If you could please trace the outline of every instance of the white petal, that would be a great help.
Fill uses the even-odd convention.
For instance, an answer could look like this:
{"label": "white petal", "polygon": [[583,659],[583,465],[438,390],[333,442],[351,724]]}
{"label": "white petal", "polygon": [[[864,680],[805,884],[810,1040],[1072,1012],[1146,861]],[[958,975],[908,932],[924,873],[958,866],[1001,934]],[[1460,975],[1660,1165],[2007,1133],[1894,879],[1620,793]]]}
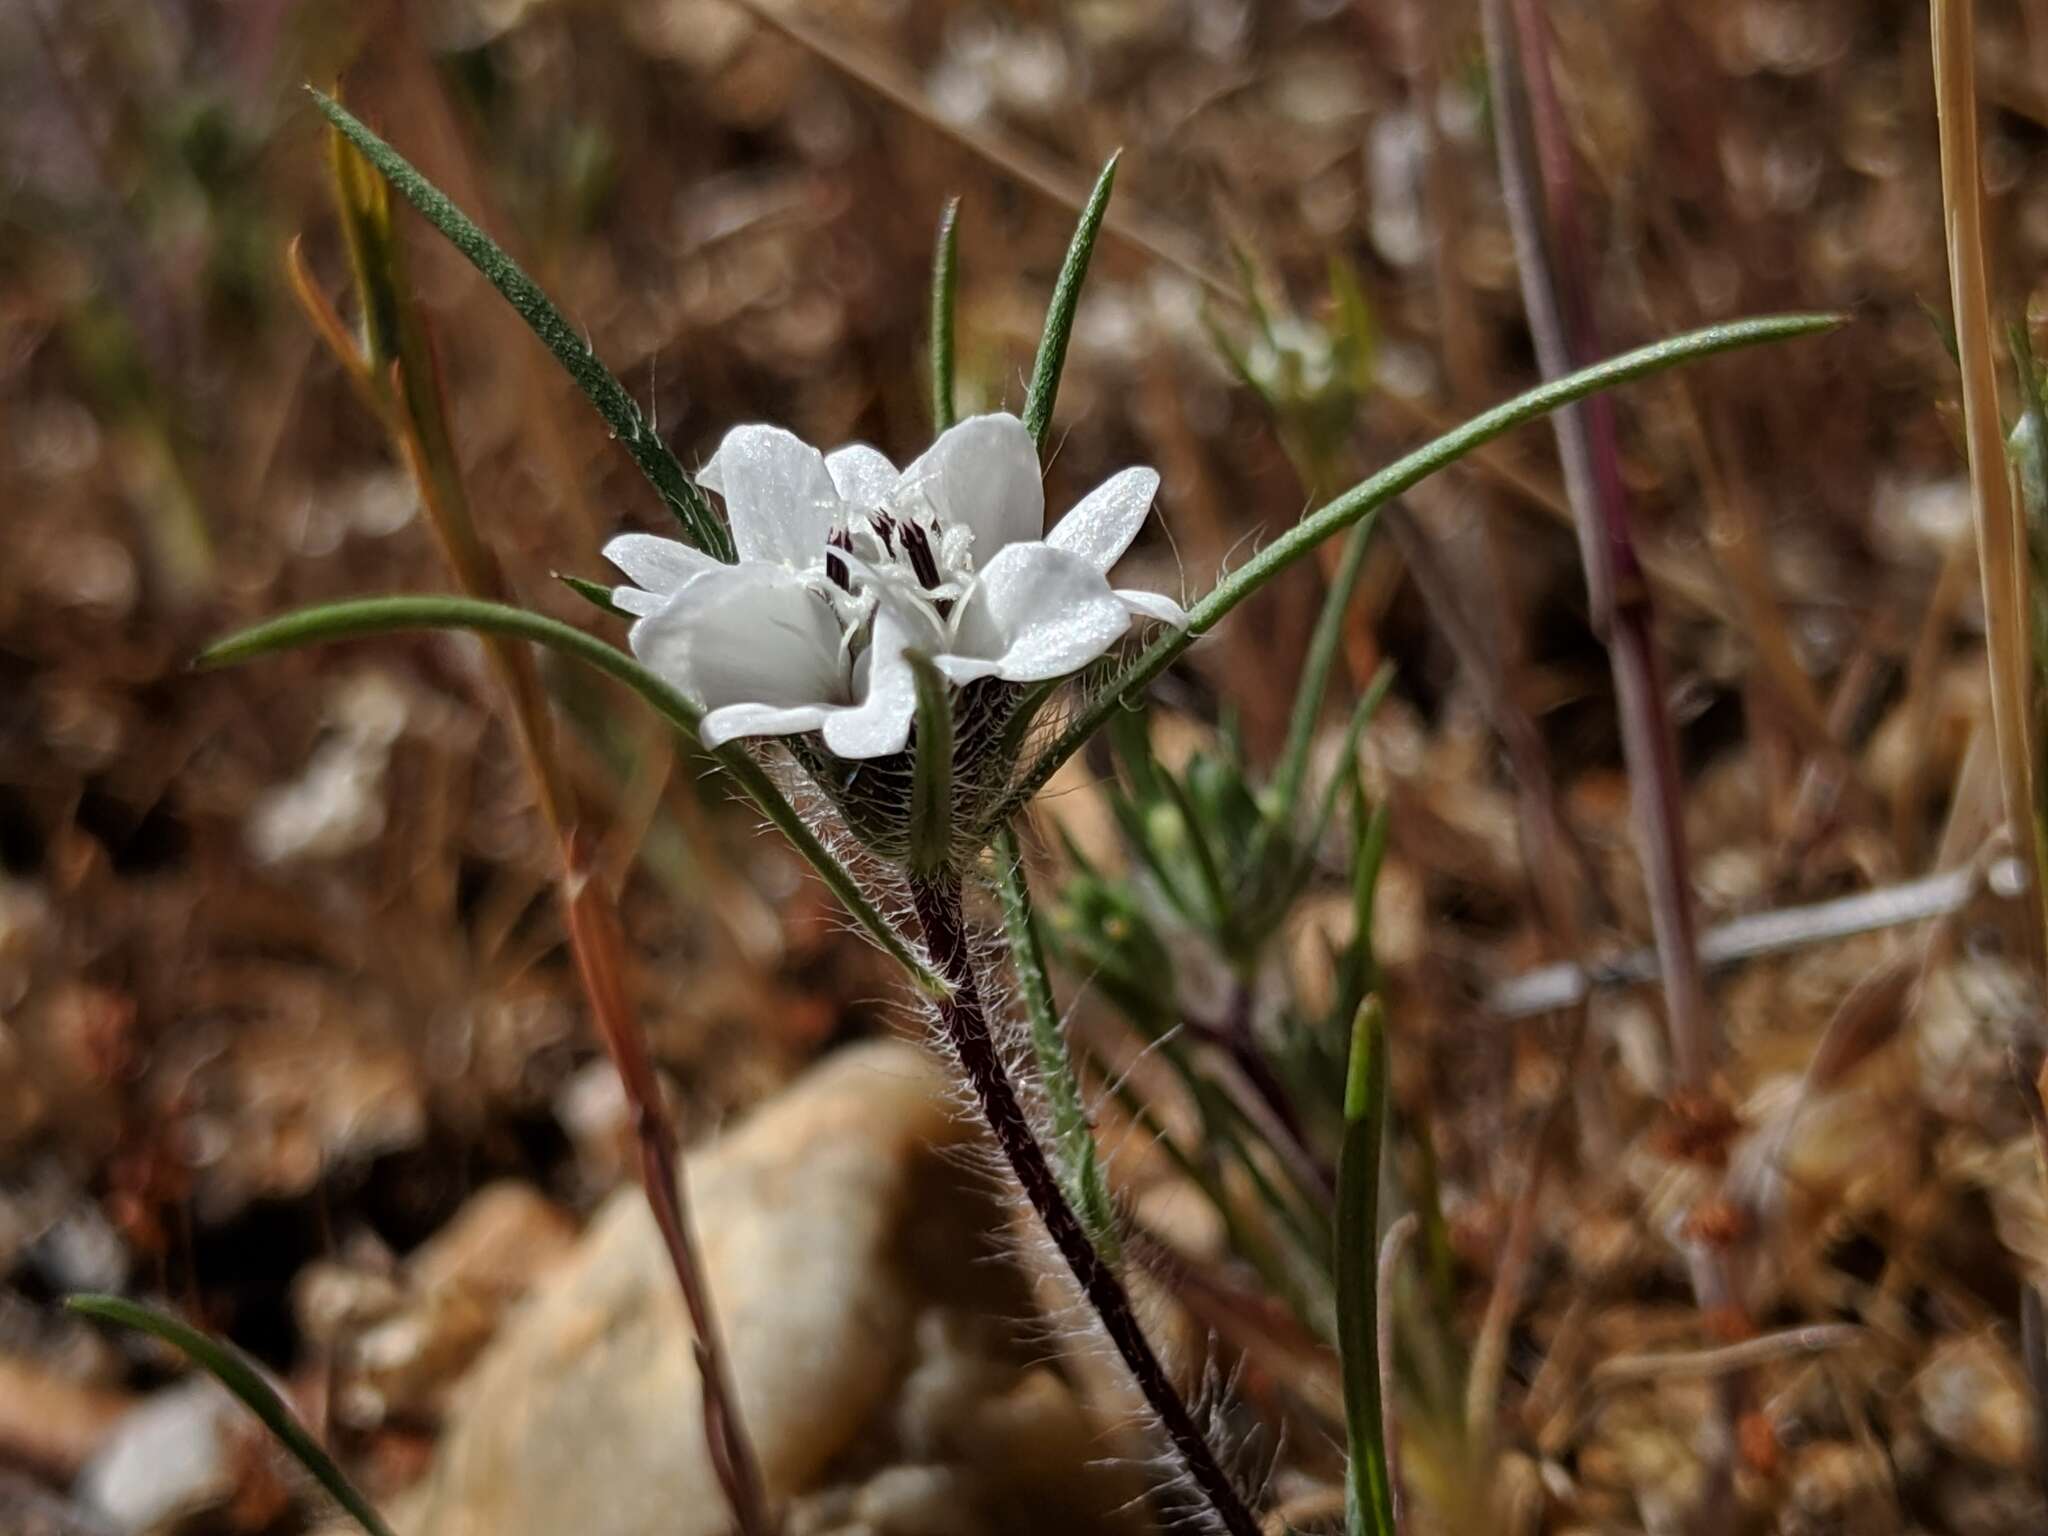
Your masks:
{"label": "white petal", "polygon": [[899,472],[891,461],[879,451],[865,444],[852,444],[833,451],[824,458],[828,472],[842,500],[850,506],[862,508],[875,508],[883,505],[899,479]]}
{"label": "white petal", "polygon": [[619,568],[639,587],[650,593],[664,595],[675,591],[691,578],[722,563],[710,556],[679,541],[642,533],[627,533],[614,538],[604,547],[604,557]]}
{"label": "white petal", "polygon": [[736,738],[795,734],[818,729],[834,712],[829,708],[815,705],[782,707],[742,702],[707,712],[699,726],[698,737],[705,749],[715,749]]}
{"label": "white petal", "polygon": [[742,703],[785,707],[842,704],[848,699],[846,670],[840,655],[840,626],[829,605],[794,574],[778,566],[752,562],[708,571],[667,600],[660,612],[636,624],[629,639],[636,655],[703,708],[714,711]]}
{"label": "white petal", "polygon": [[1148,468],[1130,468],[1119,473],[1078,502],[1045,537],[1046,544],[1085,557],[1106,573],[1126,551],[1145,521],[1160,482],[1157,472]]}
{"label": "white petal", "polygon": [[1185,628],[1188,623],[1188,615],[1181,605],[1164,595],[1137,589],[1115,589],[1114,595],[1135,615],[1158,620],[1176,628]]}
{"label": "white petal", "polygon": [[840,513],[840,498],[822,454],[787,431],[773,426],[750,425],[733,428],[697,477],[702,485],[723,495],[739,560],[777,561],[800,570],[822,562],[826,538]]}
{"label": "white petal", "polygon": [[640,618],[651,617],[667,604],[667,594],[645,590],[636,586],[620,586],[610,590],[613,604],[627,613]]}
{"label": "white petal", "polygon": [[984,569],[963,605],[943,671],[957,683],[992,674],[1013,682],[1041,681],[1068,675],[1098,657],[1129,629],[1130,612],[1111,590],[1100,570],[1081,556],[1039,542],[1008,546]]}
{"label": "white petal", "polygon": [[909,516],[936,514],[942,523],[966,527],[974,534],[973,557],[984,568],[1002,548],[1042,538],[1045,507],[1036,448],[1022,422],[1012,415],[997,413],[968,418],[943,433],[928,451],[905,470],[892,499]]}
{"label": "white petal", "polygon": [[825,745],[838,757],[854,759],[884,756],[904,749],[916,707],[915,679],[905,651],[914,648],[936,651],[943,642],[943,632],[935,615],[921,600],[888,593],[878,601],[859,704],[834,713],[824,726]]}

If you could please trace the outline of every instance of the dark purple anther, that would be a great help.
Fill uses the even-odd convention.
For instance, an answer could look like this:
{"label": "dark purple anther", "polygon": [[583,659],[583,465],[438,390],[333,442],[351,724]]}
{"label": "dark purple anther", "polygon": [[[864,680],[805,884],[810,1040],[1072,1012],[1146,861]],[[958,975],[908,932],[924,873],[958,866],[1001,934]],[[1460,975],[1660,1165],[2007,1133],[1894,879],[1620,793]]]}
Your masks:
{"label": "dark purple anther", "polygon": [[920,583],[929,591],[939,585],[939,573],[930,542],[929,531],[921,525],[906,522],[902,528],[904,550]]}
{"label": "dark purple anther", "polygon": [[[828,554],[825,562],[828,578],[845,591],[851,592],[850,570],[844,561]],[[851,552],[852,538],[850,531],[842,528],[829,533],[827,541],[829,547]]]}

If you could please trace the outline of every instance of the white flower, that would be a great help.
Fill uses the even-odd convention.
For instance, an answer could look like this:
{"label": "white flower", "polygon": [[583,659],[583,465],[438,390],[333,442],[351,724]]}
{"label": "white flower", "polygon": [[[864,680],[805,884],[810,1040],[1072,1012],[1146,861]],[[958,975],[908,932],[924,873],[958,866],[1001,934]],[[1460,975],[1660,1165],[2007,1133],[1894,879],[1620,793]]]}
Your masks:
{"label": "white flower", "polygon": [[730,432],[699,478],[725,500],[739,561],[729,566],[678,542],[641,534],[616,537],[604,552],[636,585],[618,588],[614,601],[638,617],[629,642],[637,655],[705,710],[701,739],[713,746],[738,737],[821,732],[828,750],[842,758],[876,758],[904,749],[916,707],[908,651],[924,651],[955,686],[991,677],[1019,685],[1067,676],[1105,653],[1139,615],[1181,625],[1187,617],[1177,604],[1154,593],[1111,589],[1106,575],[1142,527],[1159,482],[1152,469],[1125,469],[1086,497],[1047,533],[1036,448],[1016,417],[995,413],[961,421],[902,473],[875,449],[856,444],[824,455],[778,427],[744,426]]}

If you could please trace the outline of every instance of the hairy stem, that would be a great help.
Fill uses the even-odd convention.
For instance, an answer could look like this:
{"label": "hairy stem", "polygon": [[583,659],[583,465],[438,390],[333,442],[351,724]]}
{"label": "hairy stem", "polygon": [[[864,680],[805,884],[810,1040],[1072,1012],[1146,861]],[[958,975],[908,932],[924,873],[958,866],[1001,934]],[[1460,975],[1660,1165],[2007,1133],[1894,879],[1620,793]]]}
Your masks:
{"label": "hairy stem", "polygon": [[1065,1186],[1099,1252],[1111,1263],[1118,1259],[1119,1245],[1114,1208],[1096,1149],[1079,1079],[1053,998],[1019,839],[1013,826],[999,828],[991,848],[1004,915],[1005,933],[1031,1032],[1033,1051],[1049,1105],[1054,1145]]}
{"label": "hairy stem", "polygon": [[944,874],[911,881],[910,892],[928,951],[953,991],[936,1004],[947,1039],[962,1064],[990,1131],[1077,1284],[1156,1415],[1183,1468],[1230,1536],[1260,1536],[1260,1527],[1200,1429],[1139,1324],[1127,1290],[1091,1242],[1064,1193],[1030,1125],[994,1041],[969,954],[958,877]]}

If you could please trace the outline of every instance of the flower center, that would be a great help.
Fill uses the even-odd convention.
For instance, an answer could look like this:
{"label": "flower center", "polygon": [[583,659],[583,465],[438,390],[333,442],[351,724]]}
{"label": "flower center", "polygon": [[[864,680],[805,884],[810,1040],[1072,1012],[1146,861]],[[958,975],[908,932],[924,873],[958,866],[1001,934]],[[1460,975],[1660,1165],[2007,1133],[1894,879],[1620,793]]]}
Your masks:
{"label": "flower center", "polygon": [[973,568],[966,531],[943,526],[934,518],[918,518],[899,506],[854,511],[847,522],[827,535],[824,573],[835,588],[864,614],[870,594],[855,591],[855,574],[924,600],[942,621],[951,616],[972,577]]}
{"label": "flower center", "polygon": [[[846,562],[829,553],[825,559],[825,567],[828,579],[843,592],[852,593],[851,572]],[[834,529],[827,537],[828,549],[835,549],[851,553],[854,546],[851,531],[843,527]]]}
{"label": "flower center", "polygon": [[929,530],[921,524],[904,519],[900,520],[886,513],[876,513],[871,518],[869,523],[887,551],[908,565],[922,587],[929,592],[940,585],[941,577]]}

